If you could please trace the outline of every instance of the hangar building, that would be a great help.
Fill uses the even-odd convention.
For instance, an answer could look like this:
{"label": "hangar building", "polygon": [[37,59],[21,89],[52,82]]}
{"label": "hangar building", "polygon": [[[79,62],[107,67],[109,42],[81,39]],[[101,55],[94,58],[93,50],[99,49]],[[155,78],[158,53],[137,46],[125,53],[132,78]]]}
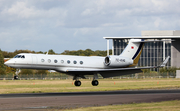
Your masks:
{"label": "hangar building", "polygon": [[141,36],[123,37],[102,37],[106,39],[107,39],[107,55],[109,55],[109,40],[112,40],[112,55],[120,55],[126,46],[129,40],[129,39],[134,38],[141,39],[145,39],[162,40],[168,40],[166,41],[145,43],[138,65],[139,66],[156,66],[160,64],[168,56],[170,56],[171,57],[167,65],[168,66],[180,67],[180,58],[179,60],[180,54],[180,30],[177,30],[173,31],[170,30],[166,31],[143,31],[141,32]]}

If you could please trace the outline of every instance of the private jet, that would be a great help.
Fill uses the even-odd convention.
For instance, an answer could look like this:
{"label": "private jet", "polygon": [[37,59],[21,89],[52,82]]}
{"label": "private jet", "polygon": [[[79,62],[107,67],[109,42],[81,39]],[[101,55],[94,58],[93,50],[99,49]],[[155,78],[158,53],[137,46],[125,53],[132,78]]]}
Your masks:
{"label": "private jet", "polygon": [[[164,67],[168,61],[169,57],[169,56],[165,59],[163,63],[158,66],[140,67],[136,67],[138,63],[144,44],[150,41],[146,41],[142,39],[130,39],[128,44],[121,54],[119,55],[112,55],[104,57],[96,56],[80,56],[60,55],[39,54],[23,53],[21,53],[17,55],[13,58],[4,63],[6,65],[13,68],[20,69],[33,69],[50,70],[54,70],[58,72],[67,74],[73,76],[73,80],[75,80],[74,85],[76,86],[80,86],[82,82],[78,79],[82,78],[85,79],[85,75],[93,75],[92,85],[95,86],[99,85],[98,78],[98,74],[99,74],[104,78],[119,76],[130,74],[139,73],[143,71],[140,69],[147,69]],[[15,78],[13,79],[18,79],[18,74],[17,72]]]}

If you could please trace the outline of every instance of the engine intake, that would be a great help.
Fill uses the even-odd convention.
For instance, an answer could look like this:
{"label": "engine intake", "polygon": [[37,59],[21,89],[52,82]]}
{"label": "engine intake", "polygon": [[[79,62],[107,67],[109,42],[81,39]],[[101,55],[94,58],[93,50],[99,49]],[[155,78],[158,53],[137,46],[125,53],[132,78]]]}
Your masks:
{"label": "engine intake", "polygon": [[105,56],[104,63],[105,65],[111,67],[125,67],[129,65],[133,64],[133,60],[132,59],[120,56],[107,56],[106,58]]}
{"label": "engine intake", "polygon": [[106,58],[105,56],[105,64],[107,67],[110,63],[110,59],[108,55]]}

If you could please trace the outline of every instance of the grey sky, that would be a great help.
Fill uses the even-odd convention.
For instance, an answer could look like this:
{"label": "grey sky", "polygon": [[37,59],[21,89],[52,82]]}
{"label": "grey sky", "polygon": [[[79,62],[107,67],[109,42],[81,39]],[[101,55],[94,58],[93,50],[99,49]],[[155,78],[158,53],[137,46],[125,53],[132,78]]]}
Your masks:
{"label": "grey sky", "polygon": [[1,50],[11,52],[16,50],[25,49],[37,51],[46,51],[52,49],[56,52],[60,53],[66,50],[74,50],[85,49],[89,48],[93,50],[106,50],[106,40],[103,39],[104,36],[137,36],[141,35],[141,30],[180,30],[180,0],[0,0],[0,46]]}

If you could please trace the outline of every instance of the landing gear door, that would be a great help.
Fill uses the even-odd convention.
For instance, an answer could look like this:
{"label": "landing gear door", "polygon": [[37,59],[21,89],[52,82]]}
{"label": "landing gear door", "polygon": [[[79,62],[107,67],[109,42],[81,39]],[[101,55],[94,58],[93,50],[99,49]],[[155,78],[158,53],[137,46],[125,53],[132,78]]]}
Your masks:
{"label": "landing gear door", "polygon": [[37,64],[37,57],[33,55],[32,57],[31,55],[32,59],[32,66],[30,67],[35,67]]}

